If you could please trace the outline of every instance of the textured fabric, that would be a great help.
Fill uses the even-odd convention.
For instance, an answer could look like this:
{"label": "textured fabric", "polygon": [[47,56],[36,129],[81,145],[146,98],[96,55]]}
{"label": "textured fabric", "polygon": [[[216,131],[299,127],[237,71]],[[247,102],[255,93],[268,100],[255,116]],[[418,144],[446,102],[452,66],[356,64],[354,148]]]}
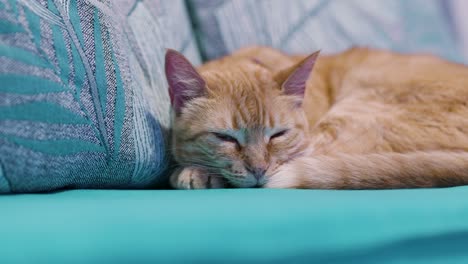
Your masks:
{"label": "textured fabric", "polygon": [[468,61],[468,18],[466,15],[466,10],[468,10],[468,1],[464,0],[451,0],[447,2],[448,9],[452,17],[459,45],[462,51],[466,62]]}
{"label": "textured fabric", "polygon": [[258,44],[272,46],[293,53],[310,53],[319,49],[325,53],[338,52],[355,45],[385,48],[406,52],[414,51],[419,52],[431,52],[456,61],[461,61],[455,41],[451,24],[447,17],[445,1],[441,0],[397,0],[393,1],[381,0],[297,0],[293,1],[273,0],[261,0],[257,1],[243,0],[189,0],[192,12],[197,22],[197,30],[203,54],[208,59],[215,58],[247,45]]}
{"label": "textured fabric", "polygon": [[468,263],[468,187],[425,190],[362,191],[339,191],[240,189],[197,191],[70,191],[54,194],[34,195],[0,196],[0,263],[214,263],[308,263],[339,264],[409,263],[434,264]]}
{"label": "textured fabric", "polygon": [[182,51],[196,63],[198,58],[183,1],[89,0],[0,0],[0,192],[28,192],[52,190],[59,188],[138,188],[156,184],[161,181],[161,174],[167,164],[164,134],[169,125],[169,100],[163,70],[163,59],[166,48],[174,48]]}

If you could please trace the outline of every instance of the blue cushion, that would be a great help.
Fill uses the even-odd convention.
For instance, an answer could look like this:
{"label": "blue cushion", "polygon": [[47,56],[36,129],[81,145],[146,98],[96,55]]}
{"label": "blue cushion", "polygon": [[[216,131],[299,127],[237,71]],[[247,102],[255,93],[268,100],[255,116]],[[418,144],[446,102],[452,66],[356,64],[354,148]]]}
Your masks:
{"label": "blue cushion", "polygon": [[340,191],[241,189],[186,191],[93,191],[81,190],[39,195],[0,196],[0,263],[324,263],[339,264],[358,263],[363,264],[384,263],[439,263],[443,264],[468,263],[468,186],[458,188],[375,191]]}
{"label": "blue cushion", "polygon": [[359,45],[391,49],[404,52],[431,52],[456,61],[462,61],[451,22],[446,13],[448,1],[430,0],[416,0],[412,1],[400,0],[391,1],[357,0],[344,1],[340,0],[297,0],[293,1],[273,0],[248,1],[242,0],[189,0],[192,12],[197,21],[197,27],[202,51],[207,59],[215,58],[247,45],[258,44],[271,46],[292,53],[310,53],[319,49],[326,53],[331,53],[341,51],[355,45]]}
{"label": "blue cushion", "polygon": [[54,0],[32,1],[0,0],[0,193],[46,191],[62,188],[140,188],[160,184],[164,180],[162,174],[167,164],[166,134],[169,124],[169,111],[170,105],[163,70],[165,48],[179,49],[196,62],[198,57],[183,1],[144,1],[132,0],[122,1],[117,4],[113,1],[83,0],[60,1]]}

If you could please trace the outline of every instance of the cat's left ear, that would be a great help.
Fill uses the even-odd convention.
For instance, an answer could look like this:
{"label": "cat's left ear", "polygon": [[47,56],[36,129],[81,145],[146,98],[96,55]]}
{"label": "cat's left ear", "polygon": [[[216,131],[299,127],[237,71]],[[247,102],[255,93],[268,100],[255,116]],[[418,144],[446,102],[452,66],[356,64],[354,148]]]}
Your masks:
{"label": "cat's left ear", "polygon": [[174,50],[169,49],[166,51],[165,62],[165,68],[166,78],[169,85],[169,92],[172,106],[176,113],[180,113],[185,104],[191,100],[204,95],[206,91],[206,83],[202,77],[188,60],[180,53]]}
{"label": "cat's left ear", "polygon": [[302,99],[304,96],[306,87],[306,83],[309,78],[311,74],[316,61],[319,55],[320,51],[317,51],[307,57],[297,64],[291,67],[276,74],[275,79],[281,86],[283,93],[290,95],[294,95],[299,97]]}

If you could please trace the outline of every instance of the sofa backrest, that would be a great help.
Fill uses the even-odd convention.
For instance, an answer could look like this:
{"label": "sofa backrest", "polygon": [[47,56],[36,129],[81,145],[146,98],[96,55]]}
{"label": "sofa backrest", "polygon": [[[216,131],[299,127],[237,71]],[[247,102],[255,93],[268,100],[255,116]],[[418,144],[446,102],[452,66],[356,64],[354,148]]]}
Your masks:
{"label": "sofa backrest", "polygon": [[430,52],[455,61],[464,61],[460,56],[462,48],[459,44],[451,15],[452,1],[438,0],[346,0],[297,0],[293,1],[273,0],[189,0],[192,17],[194,18],[202,54],[207,59],[217,58],[241,47],[254,44],[268,45],[290,53],[310,53],[319,49],[324,53],[331,53],[341,51],[355,45],[383,48],[404,52]]}

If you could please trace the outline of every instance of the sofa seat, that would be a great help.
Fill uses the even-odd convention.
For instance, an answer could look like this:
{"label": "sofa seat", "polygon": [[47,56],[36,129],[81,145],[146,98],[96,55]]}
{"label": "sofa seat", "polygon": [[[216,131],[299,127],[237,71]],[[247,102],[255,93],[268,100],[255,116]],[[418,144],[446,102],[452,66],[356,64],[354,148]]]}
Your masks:
{"label": "sofa seat", "polygon": [[168,190],[75,190],[44,194],[0,196],[0,263],[251,263],[468,263],[468,187],[440,189],[369,191],[278,190],[268,189],[231,189],[190,191]]}

